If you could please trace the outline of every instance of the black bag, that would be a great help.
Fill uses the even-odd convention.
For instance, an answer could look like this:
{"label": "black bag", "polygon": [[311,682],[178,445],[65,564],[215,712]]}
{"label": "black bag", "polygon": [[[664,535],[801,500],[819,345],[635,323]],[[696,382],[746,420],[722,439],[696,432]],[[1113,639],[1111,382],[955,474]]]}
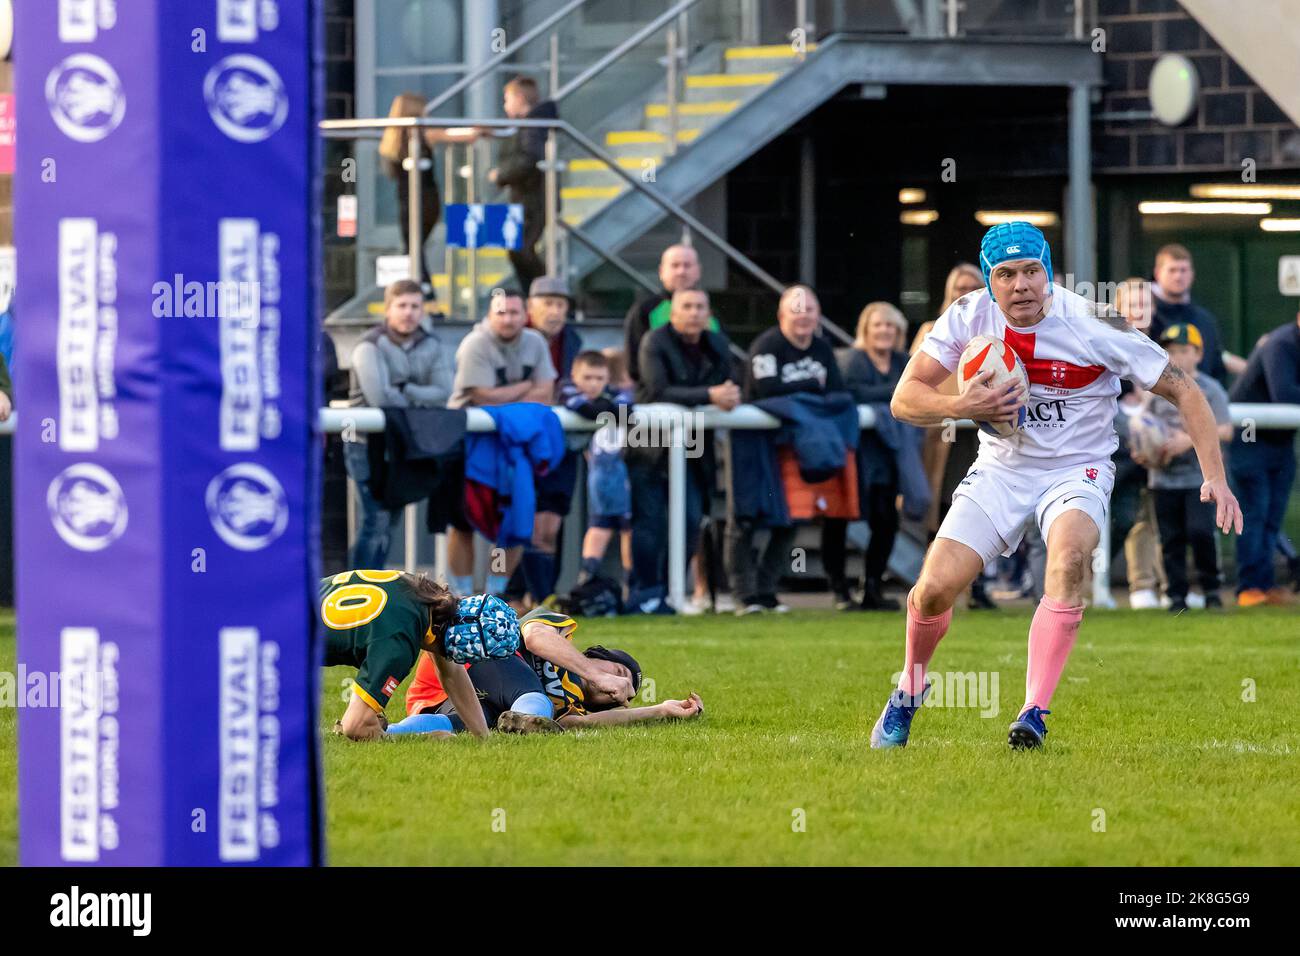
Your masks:
{"label": "black bag", "polygon": [[602,575],[595,575],[574,587],[566,599],[561,602],[563,611],[574,617],[606,617],[620,615],[623,610],[621,588],[609,578]]}

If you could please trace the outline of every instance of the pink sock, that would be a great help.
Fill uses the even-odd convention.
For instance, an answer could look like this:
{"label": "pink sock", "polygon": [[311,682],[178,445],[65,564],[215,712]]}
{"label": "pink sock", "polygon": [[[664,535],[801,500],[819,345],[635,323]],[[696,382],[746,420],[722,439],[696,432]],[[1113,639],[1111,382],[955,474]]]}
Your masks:
{"label": "pink sock", "polygon": [[1024,709],[1034,706],[1046,709],[1049,705],[1077,636],[1084,609],[1082,605],[1069,606],[1044,595],[1037,608],[1029,630],[1026,693]]}
{"label": "pink sock", "polygon": [[951,623],[952,613],[951,608],[933,617],[922,617],[914,607],[909,593],[906,603],[907,616],[905,668],[898,687],[906,693],[912,695],[920,694],[925,685],[926,669],[939,643]]}

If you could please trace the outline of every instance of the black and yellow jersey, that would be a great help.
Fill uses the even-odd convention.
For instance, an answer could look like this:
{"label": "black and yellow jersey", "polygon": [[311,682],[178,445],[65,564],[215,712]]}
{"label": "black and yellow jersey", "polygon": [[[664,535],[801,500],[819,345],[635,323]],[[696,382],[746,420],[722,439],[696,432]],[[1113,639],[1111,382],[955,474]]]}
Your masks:
{"label": "black and yellow jersey", "polygon": [[[525,642],[521,640],[519,654],[538,676],[548,697],[553,705],[555,719],[571,714],[586,714],[584,686],[581,678],[528,651]],[[519,619],[521,637],[526,638],[530,625],[543,623],[555,628],[571,643],[578,624],[568,615],[538,606]]]}
{"label": "black and yellow jersey", "polygon": [[377,712],[382,714],[391,696],[415,665],[421,650],[431,648],[433,643],[428,606],[416,599],[400,571],[354,570],[321,579],[318,610],[326,635],[325,666],[348,665],[358,668],[353,691]]}

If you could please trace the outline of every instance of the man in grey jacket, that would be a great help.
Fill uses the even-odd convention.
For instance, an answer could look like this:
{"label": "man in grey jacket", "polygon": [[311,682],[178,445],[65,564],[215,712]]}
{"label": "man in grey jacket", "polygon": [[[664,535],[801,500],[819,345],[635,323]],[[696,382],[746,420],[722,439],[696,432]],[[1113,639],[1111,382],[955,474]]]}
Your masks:
{"label": "man in grey jacket", "polygon": [[[423,299],[419,283],[402,279],[385,288],[385,321],[364,335],[352,352],[352,366],[362,402],[369,407],[423,408],[445,405],[452,392],[453,370],[450,354],[436,336],[422,328]],[[364,569],[384,569],[389,546],[389,531],[398,511],[385,509],[372,494],[368,485],[370,472],[364,436],[344,435],[345,464],[356,485],[361,508],[361,519],[349,566]]]}

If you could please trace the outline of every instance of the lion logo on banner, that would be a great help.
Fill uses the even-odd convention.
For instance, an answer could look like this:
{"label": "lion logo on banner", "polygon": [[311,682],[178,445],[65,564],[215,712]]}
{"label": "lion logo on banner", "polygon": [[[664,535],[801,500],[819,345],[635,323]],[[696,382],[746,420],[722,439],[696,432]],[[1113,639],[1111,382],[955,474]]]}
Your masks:
{"label": "lion logo on banner", "polygon": [[68,137],[79,142],[90,143],[102,140],[120,125],[125,115],[126,101],[120,78],[111,65],[101,57],[89,54],[79,54],[66,58],[48,74],[45,91],[47,102],[56,125]]}
{"label": "lion logo on banner", "polygon": [[78,550],[92,552],[104,549],[120,537],[125,530],[127,522],[127,509],[123,493],[117,481],[106,469],[92,463],[80,463],[68,467],[51,482],[47,494],[47,505],[54,528],[63,541]]}
{"label": "lion logo on banner", "polygon": [[223,541],[238,550],[251,551],[263,549],[280,536],[287,526],[289,511],[283,488],[273,474],[261,466],[249,462],[228,467],[209,482],[206,494],[206,506],[211,523]]}
{"label": "lion logo on banner", "polygon": [[241,54],[224,58],[209,71],[204,82],[204,94],[212,120],[222,132],[238,142],[255,143],[266,140],[281,128],[288,116],[289,104],[284,84],[280,76],[270,64],[256,56]]}

